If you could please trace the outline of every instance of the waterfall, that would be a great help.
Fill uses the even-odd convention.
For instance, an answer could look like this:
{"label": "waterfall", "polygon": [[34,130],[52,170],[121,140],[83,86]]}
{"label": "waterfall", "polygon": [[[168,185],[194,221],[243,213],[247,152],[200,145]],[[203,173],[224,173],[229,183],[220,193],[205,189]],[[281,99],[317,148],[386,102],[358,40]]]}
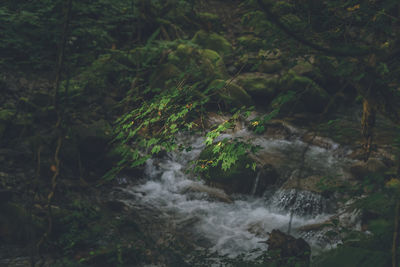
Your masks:
{"label": "waterfall", "polygon": [[[190,238],[190,243],[197,247],[205,249],[212,254],[225,255],[233,259],[243,253],[250,254],[258,258],[267,248],[265,242],[269,232],[275,229],[286,231],[290,218],[289,212],[292,208],[294,212],[292,224],[294,230],[305,225],[320,223],[328,218],[327,200],[318,194],[299,190],[296,198],[293,190],[278,190],[267,196],[257,197],[256,193],[260,186],[262,171],[257,172],[250,195],[235,195],[227,196],[222,190],[211,189],[202,181],[194,178],[186,173],[191,160],[196,159],[204,148],[203,139],[191,137],[185,141],[191,144],[192,150],[170,153],[162,158],[147,160],[145,172],[146,179],[143,183],[120,188],[122,200],[134,209],[138,206],[151,210],[156,210],[157,217],[148,220],[156,224],[161,218],[168,221],[176,228],[172,229],[163,229],[159,231],[175,232]],[[257,137],[256,141],[261,147],[266,159],[271,161],[277,169],[281,177],[288,179],[298,165],[298,157],[305,144],[297,139],[291,140],[276,140]],[[306,159],[309,173],[323,173],[342,170],[341,163],[335,155],[335,150],[328,150],[317,147],[311,147]],[[240,134],[244,136],[252,134],[242,130]]]}

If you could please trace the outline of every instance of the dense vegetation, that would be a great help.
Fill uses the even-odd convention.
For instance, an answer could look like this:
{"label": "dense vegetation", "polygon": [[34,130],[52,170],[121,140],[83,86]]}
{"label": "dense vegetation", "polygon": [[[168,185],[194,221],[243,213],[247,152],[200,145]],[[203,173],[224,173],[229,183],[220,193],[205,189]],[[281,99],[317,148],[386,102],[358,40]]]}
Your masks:
{"label": "dense vegetation", "polygon": [[[0,253],[12,257],[28,256],[31,267],[50,259],[51,266],[130,266],[171,255],[164,263],[171,266],[185,266],[182,258],[190,248],[178,250],[158,246],[148,241],[137,225],[141,217],[127,214],[116,220],[123,209],[117,203],[96,201],[117,179],[121,173],[140,178],[145,161],[169,151],[189,149],[176,141],[179,134],[200,134],[206,137],[206,151],[193,165],[193,171],[207,178],[212,172],[226,173],[244,162],[244,168],[255,171],[258,166],[246,156],[257,152],[257,146],[238,138],[215,142],[216,138],[256,112],[261,115],[250,119],[251,128],[257,135],[267,131],[269,121],[278,118],[312,129],[313,139],[317,135],[327,136],[342,144],[357,147],[359,159],[366,161],[385,144],[396,157],[382,170],[362,174],[357,184],[334,186],[321,180],[321,190],[331,194],[338,192],[355,201],[353,207],[362,210],[371,236],[344,228],[348,233],[346,242],[341,246],[317,257],[313,262],[316,266],[397,266],[400,201],[399,155],[400,139],[397,128],[400,122],[400,5],[397,0],[274,1],[264,0],[229,1],[153,0],[107,0],[91,1],[57,0],[19,1],[3,0],[0,6],[0,138],[0,239],[6,246]],[[362,105],[361,126],[347,123],[340,115]],[[210,129],[206,118],[212,113],[228,115],[228,119]],[[390,133],[379,135],[379,118],[389,124]],[[127,236],[121,229],[132,229]],[[241,260],[229,264],[242,266]]]}

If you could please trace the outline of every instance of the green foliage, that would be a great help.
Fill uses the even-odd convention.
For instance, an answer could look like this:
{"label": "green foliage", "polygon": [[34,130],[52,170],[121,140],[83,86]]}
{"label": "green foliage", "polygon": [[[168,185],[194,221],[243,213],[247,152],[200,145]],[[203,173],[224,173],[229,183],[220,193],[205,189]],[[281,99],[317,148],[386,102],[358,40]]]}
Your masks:
{"label": "green foliage", "polygon": [[[231,119],[219,125],[214,129],[207,133],[205,142],[206,146],[206,150],[211,149],[212,153],[208,154],[206,159],[200,159],[196,161],[196,166],[195,171],[203,172],[208,170],[209,167],[215,167],[220,166],[225,172],[238,162],[237,161],[250,153],[255,153],[258,149],[258,147],[251,144],[251,142],[243,140],[242,138],[225,138],[220,141],[216,142],[214,141],[223,133],[228,130],[232,130],[235,126],[235,120],[238,120],[242,110],[238,110],[231,118]],[[246,168],[252,168],[255,172],[255,164],[250,165],[246,166]]]}
{"label": "green foliage", "polygon": [[267,114],[260,118],[259,117],[252,120],[251,124],[253,128],[253,131],[258,134],[262,134],[266,130],[267,124],[269,121],[279,115],[282,106],[291,101],[295,98],[295,92],[290,90],[286,92],[279,95],[273,100],[271,104],[272,110]]}

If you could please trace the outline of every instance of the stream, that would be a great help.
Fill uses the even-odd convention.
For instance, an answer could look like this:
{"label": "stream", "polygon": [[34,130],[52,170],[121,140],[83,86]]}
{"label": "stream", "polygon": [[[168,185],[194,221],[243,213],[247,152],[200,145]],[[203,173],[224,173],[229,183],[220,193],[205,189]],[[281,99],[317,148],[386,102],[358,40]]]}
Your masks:
{"label": "stream", "polygon": [[[145,176],[142,182],[138,184],[117,187],[115,191],[122,193],[119,200],[123,202],[132,209],[139,207],[156,211],[160,219],[168,221],[173,226],[174,231],[184,235],[196,249],[205,250],[211,255],[222,255],[233,259],[244,253],[251,259],[260,256],[267,248],[266,241],[271,230],[279,229],[287,233],[290,217],[290,211],[294,211],[291,234],[297,237],[303,237],[315,251],[329,247],[333,244],[325,240],[320,233],[301,233],[295,230],[302,226],[319,223],[326,220],[335,213],[336,206],[328,199],[319,194],[303,190],[297,191],[292,188],[274,188],[266,191],[260,196],[239,194],[228,196],[221,190],[209,187],[197,177],[187,172],[191,161],[196,159],[204,147],[204,138],[191,136],[183,138],[184,143],[190,144],[192,150],[174,153],[169,153],[161,158],[147,160],[145,171]],[[265,135],[254,136],[251,132],[243,129],[231,134],[225,134],[219,138],[234,137],[251,137],[262,148],[257,157],[274,165],[283,181],[299,176],[299,158],[307,143],[294,136],[290,138],[278,139]],[[306,177],[312,175],[339,175],[346,176],[346,171],[349,161],[345,156],[350,152],[335,143],[331,143],[328,148],[312,145],[308,147],[301,176]],[[252,192],[256,191],[258,179],[255,179]]]}

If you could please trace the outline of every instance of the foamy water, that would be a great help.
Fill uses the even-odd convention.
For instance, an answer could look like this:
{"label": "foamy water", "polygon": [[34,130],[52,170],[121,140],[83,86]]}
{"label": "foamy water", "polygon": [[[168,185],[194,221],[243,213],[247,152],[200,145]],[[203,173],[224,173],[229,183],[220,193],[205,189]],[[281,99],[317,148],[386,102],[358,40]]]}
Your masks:
{"label": "foamy water", "polygon": [[[208,249],[213,252],[233,258],[242,253],[247,253],[257,249],[266,250],[265,241],[269,232],[273,229],[280,229],[287,232],[290,217],[289,213],[291,209],[295,209],[292,225],[293,229],[305,225],[324,221],[329,216],[326,212],[323,198],[319,195],[307,192],[300,192],[296,194],[297,199],[293,199],[294,192],[290,190],[285,191],[279,190],[269,196],[259,197],[238,195],[232,197],[232,202],[228,203],[211,199],[209,190],[203,190],[207,187],[200,180],[186,174],[189,162],[197,158],[204,146],[202,138],[194,138],[190,141],[192,148],[190,152],[172,153],[161,159],[151,159],[146,164],[146,172],[147,181],[142,184],[122,189],[133,196],[133,200],[126,201],[139,202],[150,209],[154,207],[160,210],[179,227],[181,222],[190,222],[184,224],[180,230],[189,232],[196,237],[193,241],[197,245]],[[286,156],[288,161],[287,172],[292,172],[298,165],[297,157],[306,144],[298,140],[270,140],[259,137],[256,141],[263,149],[260,153],[269,153],[278,157]],[[340,171],[343,164],[337,154],[337,146],[330,150],[318,147],[311,146],[305,162],[310,165],[309,172],[320,172]],[[203,188],[199,191],[187,190],[189,188]],[[306,212],[301,212],[302,208]]]}

